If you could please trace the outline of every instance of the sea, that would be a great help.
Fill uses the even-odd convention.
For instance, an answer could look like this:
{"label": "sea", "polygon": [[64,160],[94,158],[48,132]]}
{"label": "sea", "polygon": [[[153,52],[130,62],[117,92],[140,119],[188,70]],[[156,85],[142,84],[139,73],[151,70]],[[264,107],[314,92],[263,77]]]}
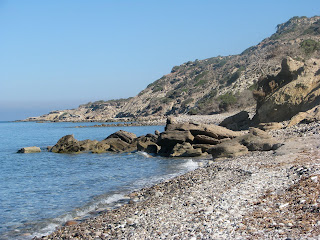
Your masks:
{"label": "sea", "polygon": [[[52,146],[62,137],[72,133],[76,139],[81,140],[89,139],[102,140],[120,129],[134,133],[139,136],[164,130],[164,126],[120,127],[92,127],[76,128],[76,126],[91,126],[98,123],[92,122],[87,123],[51,122],[40,123],[32,122],[0,122],[0,240],[12,239],[23,240],[31,239],[35,236],[41,236],[49,234],[68,220],[92,217],[98,211],[118,207],[125,202],[127,193],[161,182],[197,168],[198,164],[194,159],[174,159],[152,156],[143,152],[125,153],[120,154],[110,153],[94,154],[90,153],[72,154],[59,154],[46,151],[48,146]],[[16,153],[20,148],[37,145],[42,151],[38,153]]]}

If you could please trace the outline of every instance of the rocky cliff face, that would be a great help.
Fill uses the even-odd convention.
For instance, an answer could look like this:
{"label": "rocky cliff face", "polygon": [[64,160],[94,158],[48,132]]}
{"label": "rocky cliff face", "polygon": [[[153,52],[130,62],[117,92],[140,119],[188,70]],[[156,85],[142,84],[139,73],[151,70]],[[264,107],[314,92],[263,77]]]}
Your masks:
{"label": "rocky cliff face", "polygon": [[300,112],[304,112],[320,104],[320,59],[309,59],[303,62],[301,61],[294,60],[290,57],[288,57],[282,61],[282,69],[277,76],[269,76],[258,83],[258,89],[255,93],[257,97],[257,113],[255,117],[258,122],[278,122],[288,120]]}
{"label": "rocky cliff face", "polygon": [[226,111],[232,108],[240,109],[255,104],[251,92],[255,90],[259,79],[265,78],[269,75],[276,75],[280,72],[282,60],[289,56],[293,59],[303,61],[313,58],[320,58],[320,17],[294,17],[287,22],[278,25],[276,33],[262,41],[257,45],[249,48],[240,54],[231,56],[220,56],[202,60],[190,61],[179,66],[173,67],[171,72],[151,84],[136,96],[128,99],[96,102],[82,105],[78,108],[71,110],[55,111],[37,118],[31,118],[27,120],[74,121],[106,120],[112,118],[128,117],[161,116],[176,114],[207,114]]}

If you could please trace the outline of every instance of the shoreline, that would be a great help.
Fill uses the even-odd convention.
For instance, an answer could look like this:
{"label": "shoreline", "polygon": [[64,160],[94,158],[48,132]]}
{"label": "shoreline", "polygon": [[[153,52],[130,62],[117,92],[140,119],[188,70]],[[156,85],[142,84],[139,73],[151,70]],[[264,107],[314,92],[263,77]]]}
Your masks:
{"label": "shoreline", "polygon": [[[86,219],[78,224],[62,227],[49,235],[42,238],[37,237],[33,239],[71,239],[75,237],[79,239],[116,239],[123,238],[132,239],[155,238],[177,239],[186,238],[198,238],[207,239],[218,238],[222,239],[239,238],[251,238],[264,237],[268,238],[305,237],[312,237],[317,236],[320,224],[307,232],[301,228],[299,224],[291,223],[286,225],[280,221],[278,215],[274,227],[262,227],[266,222],[257,223],[257,217],[252,214],[259,210],[258,202],[269,192],[276,196],[285,191],[294,184],[298,184],[302,177],[316,179],[319,173],[320,149],[320,122],[296,126],[289,129],[274,130],[269,133],[281,139],[286,143],[276,151],[262,152],[255,152],[239,157],[212,162],[206,166],[200,167],[195,170],[147,188],[129,194],[129,203],[117,208],[98,215],[94,218]],[[285,210],[290,204],[283,203],[277,206],[281,210]]]}

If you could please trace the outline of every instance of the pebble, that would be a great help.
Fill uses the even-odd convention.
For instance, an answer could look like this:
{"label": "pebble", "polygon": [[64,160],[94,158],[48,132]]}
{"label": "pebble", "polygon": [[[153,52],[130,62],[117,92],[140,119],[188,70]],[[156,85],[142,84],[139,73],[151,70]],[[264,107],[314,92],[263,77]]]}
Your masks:
{"label": "pebble", "polygon": [[[318,184],[319,163],[320,149],[320,124],[318,123],[303,124],[286,129],[274,130],[270,131],[271,135],[283,140],[285,144],[276,151],[260,152],[252,152],[245,156],[217,161],[210,161],[193,171],[156,185],[150,188],[146,188],[129,195],[133,204],[124,204],[117,209],[102,213],[93,219],[85,220],[77,225],[63,227],[59,230],[47,236],[47,239],[92,239],[96,236],[107,239],[260,239],[283,239],[287,238],[300,239],[317,239],[318,236],[308,234],[312,229],[298,231],[297,223],[287,221],[291,219],[285,213],[277,218],[266,219],[264,215],[259,215],[260,211],[266,214],[274,210],[267,204],[268,199],[275,199],[279,207],[275,210],[285,212],[299,204],[307,204],[308,200],[302,192],[296,202],[289,202],[284,199],[276,199],[277,196],[285,196],[286,189],[300,181],[309,177],[311,183]],[[301,129],[305,136],[300,136]],[[307,151],[313,147],[312,153]],[[318,206],[308,206],[312,209]],[[291,235],[293,227],[295,232]]]}

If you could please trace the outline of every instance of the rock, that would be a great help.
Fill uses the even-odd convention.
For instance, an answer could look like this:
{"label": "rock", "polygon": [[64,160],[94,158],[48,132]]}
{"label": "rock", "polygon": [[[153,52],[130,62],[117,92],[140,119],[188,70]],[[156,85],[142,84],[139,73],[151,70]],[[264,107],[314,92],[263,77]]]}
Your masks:
{"label": "rock", "polygon": [[188,131],[194,136],[199,135],[203,135],[211,137],[216,139],[229,138],[233,138],[242,135],[242,133],[240,132],[236,132],[223,127],[212,124],[213,125],[203,124],[188,123],[184,123],[182,124],[171,124],[167,126],[168,131],[169,130]]}
{"label": "rock", "polygon": [[289,123],[287,127],[290,127],[297,124],[302,122],[304,123],[308,123],[316,121],[320,121],[320,105],[317,106],[311,109],[306,112],[300,112],[291,118]]}
{"label": "rock", "polygon": [[247,147],[246,147],[235,140],[230,140],[216,145],[209,150],[212,155],[214,159],[219,158],[228,158],[240,156],[248,153],[248,151]]}
{"label": "rock", "polygon": [[170,155],[174,146],[178,143],[183,144],[181,143],[188,142],[192,142],[194,139],[193,135],[188,131],[168,130],[162,133],[161,133],[157,142],[157,146],[158,144],[161,148],[159,152],[162,155],[166,156]]}
{"label": "rock", "polygon": [[147,142],[142,141],[138,141],[137,144],[137,150],[140,151],[146,152],[149,153],[155,153],[155,154],[159,152],[160,148],[160,146],[159,146],[155,143],[151,141],[145,141]]}
{"label": "rock", "polygon": [[194,144],[192,145],[194,149],[199,148],[201,149],[203,153],[205,152],[209,153],[211,148],[215,146],[216,145],[204,144]]}
{"label": "rock", "polygon": [[226,118],[218,125],[224,127],[225,127],[231,130],[237,131],[241,130],[248,129],[250,122],[249,115],[247,111],[242,111],[232,116]]}
{"label": "rock", "polygon": [[78,223],[79,222],[72,220],[67,221],[64,225],[64,226],[68,226],[77,225]]}
{"label": "rock", "polygon": [[272,122],[268,123],[260,123],[257,127],[260,129],[265,131],[276,130],[282,129],[284,127],[282,123],[276,122]]}
{"label": "rock", "polygon": [[308,59],[305,63],[294,60],[288,57],[282,61],[282,68],[278,75],[274,76],[269,76],[258,83],[258,88],[261,94],[255,94],[257,101],[257,107],[256,114],[254,118],[255,122],[279,122],[291,119],[294,116],[300,112],[305,112],[320,104],[320,76],[319,72],[320,64],[320,59]]}
{"label": "rock", "polygon": [[41,152],[41,149],[38,147],[35,146],[31,147],[27,147],[21,148],[21,149],[16,152],[18,153],[36,153]]}
{"label": "rock", "polygon": [[60,153],[76,153],[80,152],[80,145],[78,141],[74,138],[74,135],[66,135],[58,140],[57,144],[52,147],[51,152]]}
{"label": "rock", "polygon": [[107,152],[110,148],[110,143],[109,145],[107,140],[103,140],[99,142],[91,149],[92,153],[102,153]]}
{"label": "rock", "polygon": [[108,151],[117,152],[131,152],[137,150],[137,144],[135,143],[130,144],[124,141],[119,138],[109,138],[104,140],[104,143],[110,145],[110,147],[108,150]]}
{"label": "rock", "polygon": [[80,151],[92,151],[99,142],[96,140],[92,140],[86,139],[88,140],[79,141],[80,149]]}
{"label": "rock", "polygon": [[187,131],[169,130],[171,131],[166,131],[160,134],[160,136],[158,140],[158,144],[161,146],[169,144],[171,145],[175,145],[177,143],[192,142],[194,139],[193,135],[189,132],[191,131]]}
{"label": "rock", "polygon": [[264,131],[260,129],[254,128],[250,128],[249,132],[250,133],[245,135],[238,138],[237,137],[237,141],[247,147],[249,151],[264,151],[275,150],[281,146],[281,144],[274,138]]}
{"label": "rock", "polygon": [[202,151],[201,148],[198,148],[194,149],[190,143],[184,142],[186,143],[179,144],[179,143],[175,145],[170,155],[170,157],[198,157],[202,155]]}
{"label": "rock", "polygon": [[210,144],[214,145],[222,142],[221,141],[221,140],[216,139],[205,135],[196,135],[194,138],[194,142],[197,144]]}
{"label": "rock", "polygon": [[118,131],[108,136],[106,139],[114,138],[118,138],[125,142],[130,144],[130,143],[134,142],[132,141],[138,137],[133,133],[132,133],[125,131],[121,130],[119,131]]}

